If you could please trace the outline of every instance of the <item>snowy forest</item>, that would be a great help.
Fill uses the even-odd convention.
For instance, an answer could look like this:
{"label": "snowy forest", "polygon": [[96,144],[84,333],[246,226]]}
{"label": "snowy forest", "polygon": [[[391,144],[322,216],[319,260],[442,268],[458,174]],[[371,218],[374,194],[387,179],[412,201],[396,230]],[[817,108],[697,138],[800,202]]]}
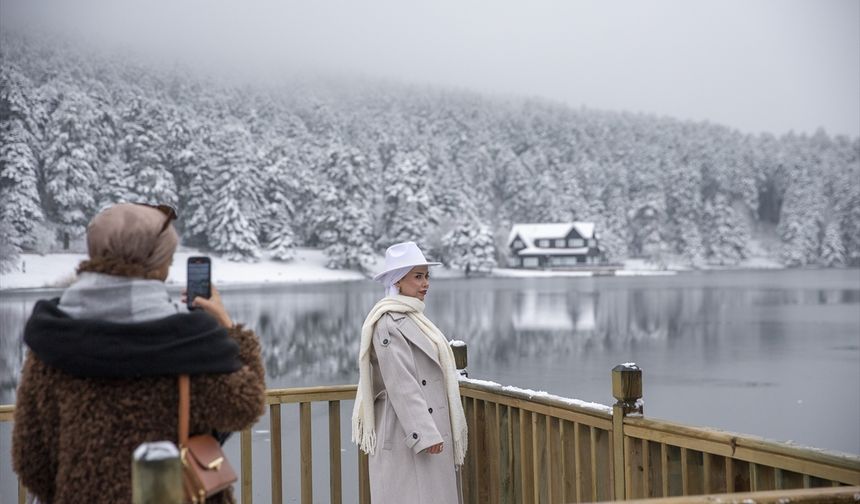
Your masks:
{"label": "snowy forest", "polygon": [[177,68],[167,69],[116,55],[97,54],[66,44],[5,33],[0,46],[0,268],[24,252],[44,253],[79,247],[89,219],[101,208],[119,201],[167,203],[177,207],[182,244],[239,261],[257,261],[264,254],[289,262],[296,246],[325,249],[330,267],[359,269],[393,242],[415,239],[430,256],[455,267],[506,265],[508,233],[513,222],[592,221],[609,261],[635,257],[657,262],[681,262],[692,266],[733,265],[761,253],[790,266],[860,266],[860,139],[825,134],[748,134],[720,125],[647,115],[576,108],[543,100],[488,97],[468,92],[367,80],[299,79],[278,86],[232,83]]}

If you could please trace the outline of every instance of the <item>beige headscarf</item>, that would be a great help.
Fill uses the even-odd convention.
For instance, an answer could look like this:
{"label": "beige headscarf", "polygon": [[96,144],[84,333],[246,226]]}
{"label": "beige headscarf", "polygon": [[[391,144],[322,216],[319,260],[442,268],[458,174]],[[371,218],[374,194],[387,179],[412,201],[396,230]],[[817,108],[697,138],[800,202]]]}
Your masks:
{"label": "beige headscarf", "polygon": [[125,276],[146,278],[170,262],[178,244],[178,235],[171,224],[161,233],[167,216],[157,209],[142,205],[124,203],[112,206],[97,214],[91,221],[87,229],[87,241],[89,260],[80,263],[78,271],[90,271]]}

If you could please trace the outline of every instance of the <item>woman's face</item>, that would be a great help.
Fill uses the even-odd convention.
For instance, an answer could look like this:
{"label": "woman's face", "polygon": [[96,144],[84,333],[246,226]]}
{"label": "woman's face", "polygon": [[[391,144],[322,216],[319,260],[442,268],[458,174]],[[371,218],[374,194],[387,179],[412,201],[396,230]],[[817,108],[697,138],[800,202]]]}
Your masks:
{"label": "woman's face", "polygon": [[428,266],[416,266],[409,271],[404,277],[395,284],[399,289],[401,295],[413,297],[423,301],[429,288],[430,278],[428,270]]}

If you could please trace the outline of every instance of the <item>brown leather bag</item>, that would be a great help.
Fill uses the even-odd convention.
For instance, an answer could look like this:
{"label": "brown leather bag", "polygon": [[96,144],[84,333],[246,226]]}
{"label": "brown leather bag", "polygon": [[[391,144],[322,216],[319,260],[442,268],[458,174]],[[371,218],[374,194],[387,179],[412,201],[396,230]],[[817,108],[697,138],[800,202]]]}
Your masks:
{"label": "brown leather bag", "polygon": [[181,459],[183,466],[183,481],[185,497],[185,501],[193,504],[204,503],[206,499],[224,490],[237,481],[237,477],[235,472],[224,454],[218,441],[211,435],[199,435],[189,438],[190,406],[190,380],[188,375],[179,375],[179,442]]}

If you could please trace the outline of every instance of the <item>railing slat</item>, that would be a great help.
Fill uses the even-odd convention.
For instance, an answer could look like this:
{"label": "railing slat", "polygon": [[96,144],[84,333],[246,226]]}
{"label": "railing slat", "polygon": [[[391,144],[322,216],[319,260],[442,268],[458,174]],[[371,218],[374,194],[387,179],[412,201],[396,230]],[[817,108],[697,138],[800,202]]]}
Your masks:
{"label": "railing slat", "polygon": [[492,462],[491,458],[488,434],[488,419],[486,413],[486,402],[474,399],[476,431],[476,458],[478,498],[478,502],[489,502],[489,488],[491,484],[489,476],[489,467]]}
{"label": "railing slat", "polygon": [[512,440],[511,449],[513,464],[513,492],[514,498],[513,502],[522,504],[524,492],[523,487],[524,483],[523,476],[524,471],[523,466],[522,452],[521,423],[521,414],[520,409],[509,406],[510,410],[511,438]]}
{"label": "railing slat", "polygon": [[485,402],[485,417],[487,420],[488,446],[490,453],[487,461],[489,473],[488,472],[489,494],[490,502],[496,503],[500,502],[500,490],[501,480],[500,476],[502,463],[501,456],[502,451],[501,446],[501,424],[500,411],[501,407],[497,403]]}
{"label": "railing slat", "polygon": [[642,468],[642,486],[643,498],[648,498],[652,497],[651,492],[651,476],[650,453],[649,441],[645,440],[642,440],[641,460]]}
{"label": "railing slat", "polygon": [[591,479],[591,501],[598,501],[598,473],[597,450],[597,439],[596,430],[593,426],[589,428],[590,451]]}
{"label": "railing slat", "polygon": [[575,456],[577,448],[575,444],[575,434],[576,424],[559,419],[560,435],[560,444],[562,451],[562,460],[563,464],[562,479],[562,502],[572,502],[577,501],[577,470]]}
{"label": "railing slat", "polygon": [[468,428],[469,445],[463,465],[460,470],[460,474],[464,503],[471,504],[475,501],[472,499],[473,485],[471,480],[472,476],[472,467],[475,458],[474,441],[473,436],[475,435],[472,429],[473,422],[472,417],[473,413],[470,406],[471,399],[464,396],[460,396],[463,403],[463,408]]}
{"label": "railing slat", "polygon": [[[632,499],[639,496],[634,489],[633,475],[631,469],[633,462],[633,450],[632,445],[634,441],[631,437],[623,437],[623,441],[622,445],[623,451],[623,458],[624,484],[625,499]],[[620,437],[614,437],[615,441]],[[615,454],[619,453],[616,449]]]}
{"label": "railing slat", "polygon": [[371,504],[371,494],[369,482],[369,459],[367,455],[358,448],[358,467],[359,501],[360,504]]}
{"label": "railing slat", "polygon": [[688,450],[685,448],[681,448],[680,451],[681,477],[682,491],[682,495],[685,496],[689,495],[689,483],[688,460]]}
{"label": "railing slat", "polygon": [[241,469],[241,504],[251,504],[253,500],[252,463],[252,445],[251,428],[241,431],[240,435]]}
{"label": "railing slat", "polygon": [[751,492],[755,492],[759,490],[758,479],[758,465],[752,462],[749,466],[750,490]]}
{"label": "railing slat", "polygon": [[500,417],[500,437],[500,502],[503,504],[513,504],[516,502],[515,486],[514,480],[516,475],[514,461],[514,448],[512,430],[511,407],[497,404]]}
{"label": "railing slat", "polygon": [[281,404],[270,404],[270,433],[271,445],[270,449],[271,461],[271,500],[273,504],[282,504],[282,452],[281,419]]}
{"label": "railing slat", "polygon": [[532,463],[532,471],[534,484],[533,487],[533,499],[536,504],[541,502],[540,494],[542,489],[541,478],[541,465],[543,462],[543,457],[540,456],[541,443],[540,442],[538,428],[539,415],[536,413],[532,413],[531,417]]}
{"label": "railing slat", "polygon": [[550,464],[549,471],[551,478],[549,497],[551,503],[558,502],[563,502],[564,485],[563,476],[563,450],[562,441],[560,435],[560,420],[555,418],[547,417],[548,457]]}
{"label": "railing slat", "polygon": [[531,431],[531,419],[532,413],[520,408],[519,412],[520,448],[522,491],[521,498],[523,503],[528,503],[533,502],[535,481],[534,483],[533,478],[531,459],[532,446]]}
{"label": "railing slat", "polygon": [[312,429],[311,406],[311,402],[300,402],[300,447],[301,459],[300,463],[301,469],[301,500],[302,504],[313,504],[313,474],[312,451]]}
{"label": "railing slat", "polygon": [[333,504],[342,504],[342,481],[341,458],[341,434],[340,401],[328,401],[329,409],[328,413],[329,421],[329,456],[330,502]]}
{"label": "railing slat", "polygon": [[725,457],[725,472],[726,492],[730,493],[735,492],[734,471],[734,460],[730,457]]}
{"label": "railing slat", "polygon": [[469,413],[468,417],[469,423],[469,428],[473,441],[473,456],[470,464],[469,479],[471,502],[480,503],[479,476],[479,453],[477,449],[477,441],[478,436],[477,429],[477,409],[476,405],[477,399],[472,398],[467,400],[469,407]]}
{"label": "railing slat", "polygon": [[662,497],[670,497],[669,488],[669,454],[666,443],[660,443],[661,457]]}
{"label": "railing slat", "polygon": [[574,422],[574,432],[575,456],[576,478],[576,502],[582,502],[584,493],[583,488],[583,476],[584,472],[582,459],[580,454],[582,453],[581,432],[580,423]]}

